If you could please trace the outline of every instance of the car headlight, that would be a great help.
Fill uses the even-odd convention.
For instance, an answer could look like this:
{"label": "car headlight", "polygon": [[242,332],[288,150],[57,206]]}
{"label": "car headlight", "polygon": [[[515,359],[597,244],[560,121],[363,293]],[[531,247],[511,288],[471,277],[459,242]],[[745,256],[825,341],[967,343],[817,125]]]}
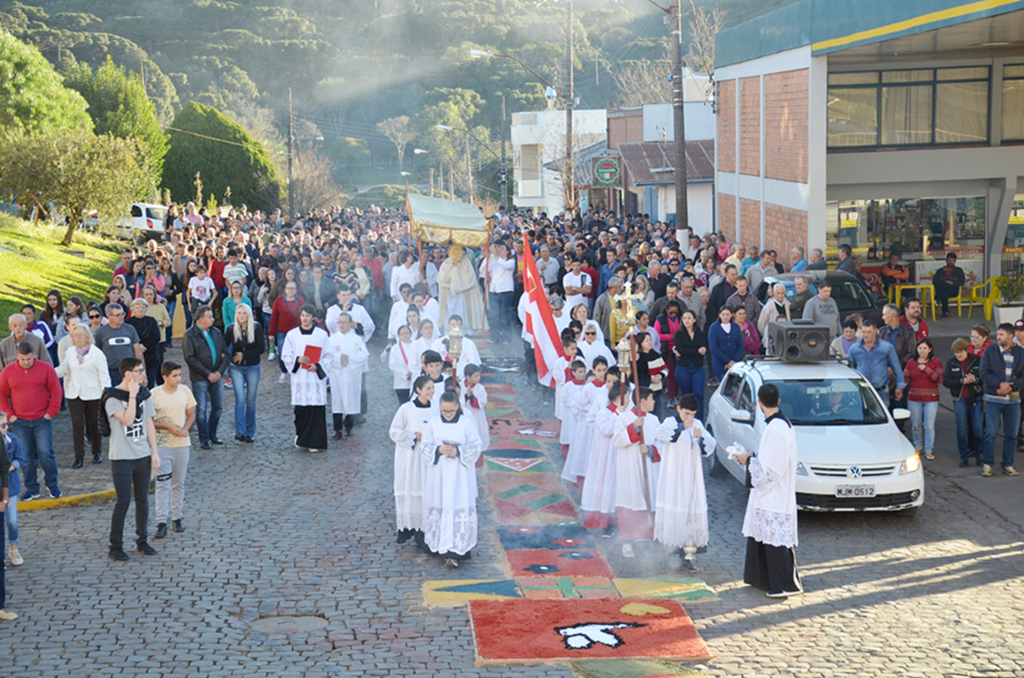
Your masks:
{"label": "car headlight", "polygon": [[920,454],[915,453],[902,462],[899,473],[901,475],[918,471],[921,467]]}
{"label": "car headlight", "polygon": [[796,469],[796,474],[800,476],[808,476],[808,472],[802,462],[798,462]]}

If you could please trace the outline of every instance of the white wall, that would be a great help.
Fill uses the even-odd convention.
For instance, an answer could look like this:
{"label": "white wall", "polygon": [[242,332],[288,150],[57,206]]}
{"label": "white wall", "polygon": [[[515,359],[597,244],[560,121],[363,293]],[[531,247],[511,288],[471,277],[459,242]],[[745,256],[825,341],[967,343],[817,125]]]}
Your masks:
{"label": "white wall", "polygon": [[[671,103],[660,103],[643,105],[643,141],[648,142],[674,141],[674,111]],[[687,141],[702,140],[711,140],[715,138],[716,130],[716,120],[711,103],[702,101],[684,103],[684,121]],[[662,136],[662,129],[666,129],[666,137]]]}

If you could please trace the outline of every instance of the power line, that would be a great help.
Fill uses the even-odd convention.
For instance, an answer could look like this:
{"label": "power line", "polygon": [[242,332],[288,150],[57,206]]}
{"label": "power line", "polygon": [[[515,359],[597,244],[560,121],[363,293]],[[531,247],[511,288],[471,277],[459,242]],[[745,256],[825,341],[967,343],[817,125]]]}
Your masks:
{"label": "power line", "polygon": [[192,132],[171,127],[166,127],[165,130],[177,132],[226,144],[248,148],[249,144],[240,143],[217,138]]}

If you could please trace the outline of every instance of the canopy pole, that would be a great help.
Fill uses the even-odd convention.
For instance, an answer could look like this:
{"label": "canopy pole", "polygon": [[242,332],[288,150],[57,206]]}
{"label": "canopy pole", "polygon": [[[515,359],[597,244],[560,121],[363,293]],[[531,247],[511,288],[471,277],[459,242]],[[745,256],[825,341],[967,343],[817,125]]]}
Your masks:
{"label": "canopy pole", "polygon": [[[491,236],[492,232],[491,228],[488,228],[488,237],[487,246],[485,251],[486,263],[485,274],[484,307],[485,321],[488,317],[489,299],[489,274],[491,251]],[[491,329],[493,332],[493,327]]]}

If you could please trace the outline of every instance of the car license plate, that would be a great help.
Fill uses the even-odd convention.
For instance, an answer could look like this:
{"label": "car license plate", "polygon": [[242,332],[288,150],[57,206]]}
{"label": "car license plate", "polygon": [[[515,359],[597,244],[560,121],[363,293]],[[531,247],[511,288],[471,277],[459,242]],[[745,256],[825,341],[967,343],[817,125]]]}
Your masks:
{"label": "car license plate", "polygon": [[834,496],[839,497],[866,498],[875,496],[875,485],[837,485]]}

